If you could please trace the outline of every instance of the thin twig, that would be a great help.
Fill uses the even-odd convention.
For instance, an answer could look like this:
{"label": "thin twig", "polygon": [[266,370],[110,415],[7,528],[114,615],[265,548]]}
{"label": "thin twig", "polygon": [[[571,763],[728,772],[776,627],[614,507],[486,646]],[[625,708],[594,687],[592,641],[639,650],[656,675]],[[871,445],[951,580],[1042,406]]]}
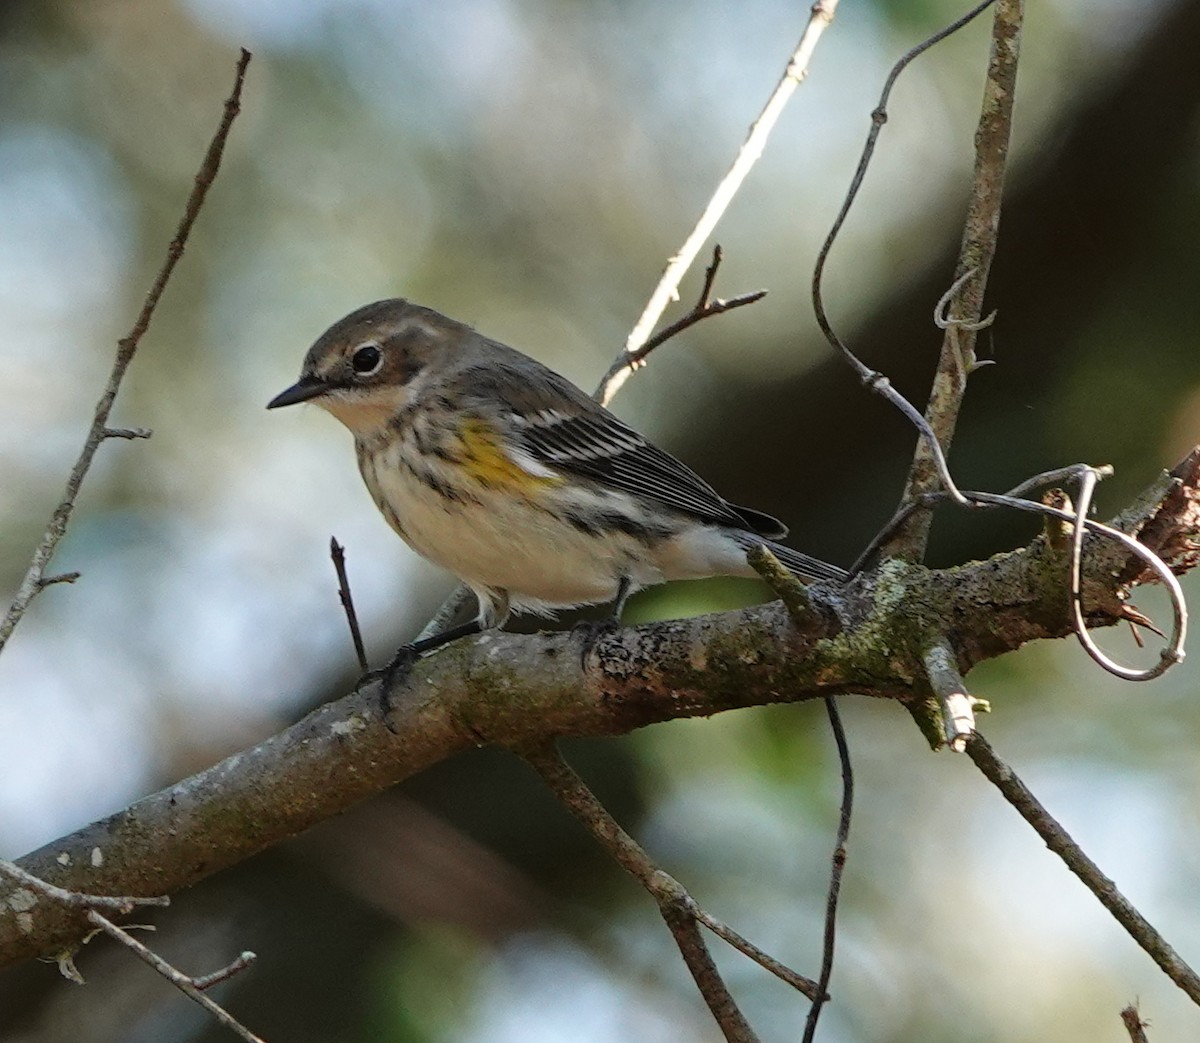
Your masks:
{"label": "thin twig", "polygon": [[982,735],[977,732],[967,741],[966,752],[981,771],[1000,791],[1005,798],[1036,831],[1046,844],[1089,889],[1137,943],[1194,1002],[1200,1003],[1200,977],[1178,955],[1147,920],[1136,910],[1039,802],[1007,764],[1000,760]]}
{"label": "thin twig", "polygon": [[164,895],[147,897],[125,896],[107,896],[69,890],[60,887],[33,875],[11,861],[0,859],[0,872],[24,884],[57,902],[76,909],[106,909],[122,914],[130,912],[133,908],[141,906],[166,907],[170,905],[170,898]]}
{"label": "thin twig", "polygon": [[[640,317],[628,336],[625,351],[630,354],[637,352],[647,340],[668,304],[678,298],[678,288],[684,276],[754,165],[762,154],[767,140],[788,101],[807,74],[812,55],[823,32],[833,20],[839,0],[818,0],[812,5],[808,23],[782,77],[749,132],[732,165],[717,187],[681,248],[670,260]],[[613,396],[630,371],[627,367],[613,378],[614,386],[607,397]]]}
{"label": "thin twig", "polygon": [[[953,318],[940,322],[945,334],[925,414],[943,455],[948,454],[970,374],[977,368],[975,351],[976,333],[991,320],[981,320],[983,301],[998,236],[1016,90],[1024,0],[996,0],[983,100],[975,136],[975,165],[952,293],[956,303]],[[924,509],[909,516],[884,551],[885,556],[897,555],[916,562],[924,558],[933,515]],[[921,439],[916,447],[903,498],[909,500],[938,487],[938,468],[929,443]]]}
{"label": "thin twig", "polygon": [[[213,1001],[198,988],[194,979],[184,974],[135,939],[120,927],[93,910],[87,915],[90,922],[130,950],[189,997],[208,1011],[219,1023],[232,1031],[248,1043],[266,1043],[263,1039],[250,1031],[223,1008]],[[247,956],[253,958],[253,954],[244,953],[235,964]],[[242,966],[248,965],[248,959]]]}
{"label": "thin twig", "polygon": [[339,544],[335,537],[331,537],[330,552],[337,576],[339,598],[344,610],[360,668],[365,672],[369,667],[364,644],[349,584],[345,562],[344,546]]}
{"label": "thin twig", "polygon": [[829,998],[828,990],[833,968],[835,950],[838,902],[845,866],[853,803],[854,780],[848,745],[836,702],[831,696],[824,700],[841,767],[843,792],[835,845],[831,860],[831,872],[826,905],[821,968],[817,984],[817,994],[807,1015],[802,1043],[812,1043],[822,1008]]}
{"label": "thin twig", "polygon": [[790,969],[749,942],[725,924],[703,911],[680,883],[656,865],[636,841],[616,822],[583,781],[566,763],[553,743],[520,752],[559,799],[623,868],[639,881],[655,901],[674,936],[703,996],[728,1039],[750,1039],[749,1031],[719,976],[712,978],[708,969],[711,959],[700,935],[681,928],[682,918],[702,923],[751,959],[811,999],[817,995],[817,984]]}
{"label": "thin twig", "polygon": [[36,595],[47,585],[41,580],[68,526],[80,488],[99,446],[108,438],[143,438],[148,432],[108,429],[107,421],[126,371],[149,325],[165,288],[184,250],[191,231],[219,169],[224,148],[233,122],[239,111],[246,70],[251,57],[250,52],[243,49],[236,67],[234,86],[224,105],[224,112],[219,126],[210,143],[195,179],[182,216],[164,260],[132,328],[120,341],[105,389],[95,408],[94,417],[82,450],[68,477],[64,496],[52,515],[14,599],[0,624],[0,652]]}
{"label": "thin twig", "polygon": [[628,376],[643,365],[652,351],[684,330],[703,320],[761,300],[768,291],[763,290],[742,294],[727,300],[719,298],[712,300],[711,293],[717,272],[723,259],[722,249],[719,244],[714,246],[712,261],[706,270],[701,292],[696,303],[688,313],[647,340],[635,350],[625,350],[614,360],[592,396],[602,405],[607,407]]}

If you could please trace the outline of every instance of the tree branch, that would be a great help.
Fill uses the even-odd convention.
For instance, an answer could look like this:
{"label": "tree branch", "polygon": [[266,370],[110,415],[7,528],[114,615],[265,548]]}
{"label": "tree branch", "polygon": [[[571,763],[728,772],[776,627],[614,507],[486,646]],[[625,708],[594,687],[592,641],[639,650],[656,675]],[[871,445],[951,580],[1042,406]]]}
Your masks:
{"label": "tree branch", "polygon": [[[775,702],[793,702],[852,692],[935,706],[923,659],[932,633],[946,637],[960,671],[1033,640],[1072,633],[1063,553],[1039,536],[1026,548],[939,572],[896,560],[842,588],[808,587],[813,610],[800,627],[780,604],[644,626],[522,636],[490,633],[449,646],[421,661],[389,691],[389,725],[381,719],[380,694],[373,686],[324,706],[277,736],[18,860],[25,871],[70,890],[140,896],[171,894],[268,847],[462,750],[476,746],[480,734],[493,744],[519,749],[557,736],[621,734],[650,723]],[[1194,564],[1200,453],[1195,454],[1120,519],[1180,569]],[[70,949],[91,929],[81,912],[34,895],[23,918],[0,916],[0,965]],[[1126,587],[1112,578],[1142,569],[1122,545],[1089,539],[1083,580],[1091,626],[1122,621]],[[0,909],[11,897],[20,884],[0,886]]]}

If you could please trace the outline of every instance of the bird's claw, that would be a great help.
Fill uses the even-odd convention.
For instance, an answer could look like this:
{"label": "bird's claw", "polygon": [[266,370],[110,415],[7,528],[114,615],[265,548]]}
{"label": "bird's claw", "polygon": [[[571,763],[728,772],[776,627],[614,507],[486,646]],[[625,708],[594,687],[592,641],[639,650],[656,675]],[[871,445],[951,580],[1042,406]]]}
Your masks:
{"label": "bird's claw", "polygon": [[359,679],[355,686],[355,692],[378,682],[381,714],[386,724],[392,708],[389,696],[396,684],[404,679],[420,654],[410,643],[400,647],[387,665],[382,668],[367,671]]}

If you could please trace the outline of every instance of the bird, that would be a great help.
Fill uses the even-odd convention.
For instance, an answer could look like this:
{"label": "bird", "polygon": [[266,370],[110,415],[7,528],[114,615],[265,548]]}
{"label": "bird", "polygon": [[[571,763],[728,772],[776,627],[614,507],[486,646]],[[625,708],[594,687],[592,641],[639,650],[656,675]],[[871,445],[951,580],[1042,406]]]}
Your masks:
{"label": "bird", "polygon": [[514,611],[551,616],[556,610],[609,603],[618,622],[626,599],[635,591],[670,580],[757,575],[746,559],[748,550],[762,543],[795,575],[805,581],[845,582],[846,571],[776,542],[788,533],[778,518],[728,502],[691,469],[633,429],[560,374],[527,355],[430,308],[395,297],[365,305],[331,325],[308,349],[298,381],[269,401],[268,410],[310,401],[330,413],[352,433],[361,476],[384,520],[415,552],[452,573],[475,593],[479,610],[471,621],[401,647],[393,666],[465,635],[502,626]]}

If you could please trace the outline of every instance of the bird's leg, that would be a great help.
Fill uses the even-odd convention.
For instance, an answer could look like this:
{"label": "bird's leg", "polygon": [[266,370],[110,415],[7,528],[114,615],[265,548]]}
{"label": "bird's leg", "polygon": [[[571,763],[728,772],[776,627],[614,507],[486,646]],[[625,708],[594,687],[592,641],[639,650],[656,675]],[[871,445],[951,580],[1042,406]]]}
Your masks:
{"label": "bird's leg", "polygon": [[575,624],[573,631],[579,633],[581,640],[580,663],[586,669],[588,658],[596,643],[602,636],[621,626],[621,618],[625,604],[632,591],[632,583],[628,576],[621,576],[618,581],[617,591],[612,603],[612,609],[607,617],[600,619],[582,620]]}
{"label": "bird's leg", "polygon": [[402,679],[421,655],[463,637],[479,633],[482,629],[481,621],[477,618],[468,622],[400,646],[386,667],[365,672],[359,679],[355,687],[355,691],[376,681],[382,681],[380,695],[385,719],[389,711],[388,694],[398,680]]}
{"label": "bird's leg", "polygon": [[621,576],[619,580],[617,593],[613,603],[613,607],[611,617],[611,621],[616,624],[620,624],[621,619],[625,605],[632,591],[631,579],[627,576]]}

